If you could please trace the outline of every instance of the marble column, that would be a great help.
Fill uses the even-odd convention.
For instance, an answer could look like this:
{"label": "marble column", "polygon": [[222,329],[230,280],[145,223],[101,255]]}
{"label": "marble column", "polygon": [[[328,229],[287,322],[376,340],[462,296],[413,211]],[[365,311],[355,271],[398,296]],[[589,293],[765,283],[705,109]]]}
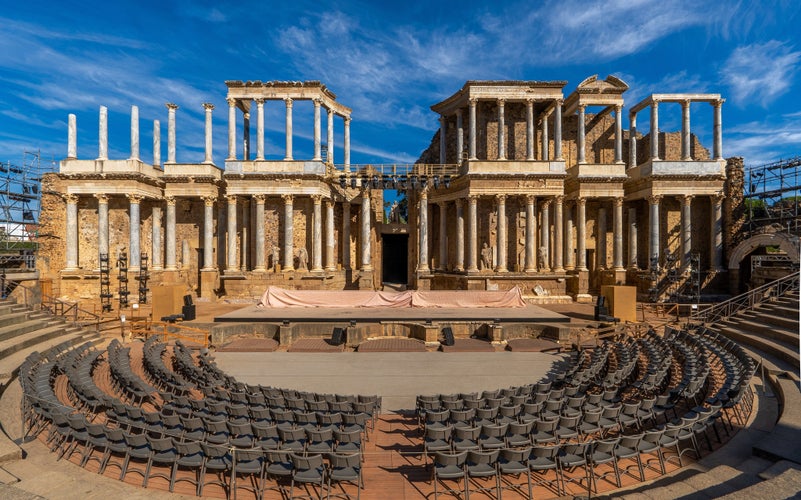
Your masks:
{"label": "marble column", "polygon": [[631,168],[637,166],[637,140],[636,136],[637,128],[636,121],[637,123],[637,116],[635,112],[630,112],[629,117],[630,121],[629,136],[629,163],[628,167]]}
{"label": "marble column", "polygon": [[497,248],[496,253],[497,259],[495,272],[507,272],[507,264],[508,260],[507,255],[508,244],[507,233],[507,225],[505,205],[506,195],[501,194],[496,195],[497,235]]}
{"label": "marble column", "polygon": [[650,114],[651,121],[650,125],[651,145],[651,160],[660,160],[659,151],[659,136],[658,113],[659,101],[654,101],[651,105],[651,116]]}
{"label": "marble column", "polygon": [[468,195],[468,247],[467,260],[468,272],[478,272],[478,266],[477,255],[478,253],[478,233],[477,212],[478,196],[474,195]]}
{"label": "marble column", "polygon": [[239,271],[237,264],[237,196],[233,195],[228,195],[227,197],[227,266],[226,271],[231,272],[235,272]]}
{"label": "marble column", "polygon": [[212,123],[212,110],[214,109],[214,105],[210,103],[203,103],[202,105],[205,111],[205,152],[204,163],[213,163],[213,159],[212,150],[213,146]]}
{"label": "marble column", "polygon": [[73,194],[64,195],[66,203],[66,265],[65,270],[78,270],[78,264],[78,196]]}
{"label": "marble column", "polygon": [[68,114],[68,146],[67,159],[77,159],[77,123],[75,114]]}
{"label": "marble column", "polygon": [[681,102],[682,116],[681,141],[681,153],[683,162],[692,160],[691,151],[691,129],[690,125],[691,121],[690,110],[690,100],[684,100]]}
{"label": "marble column", "polygon": [[549,133],[548,118],[548,114],[543,114],[542,120],[541,153],[541,161],[549,161]]}
{"label": "marble column", "polygon": [[560,99],[556,100],[554,118],[554,161],[563,161],[562,148],[562,107],[563,101]]}
{"label": "marble column", "polygon": [[228,108],[228,155],[226,160],[236,160],[236,99],[232,98],[227,98]]}
{"label": "marble column", "polygon": [[576,239],[577,267],[579,271],[587,271],[586,252],[586,198],[580,197],[576,201],[577,214],[576,221]]}
{"label": "marble column", "polygon": [[615,271],[624,271],[625,269],[623,263],[623,198],[618,197],[613,199],[613,267]]}
{"label": "marble column", "polygon": [[343,134],[344,138],[344,150],[343,154],[344,156],[343,160],[344,164],[343,170],[346,172],[350,171],[351,154],[350,139],[350,127],[351,117],[344,117],[344,130]]}
{"label": "marble column", "polygon": [[607,269],[607,216],[605,208],[599,208],[597,215],[597,239],[596,241],[597,245],[596,252],[597,256],[596,263],[596,269]]}
{"label": "marble column", "polygon": [[334,152],[335,148],[334,139],[334,112],[332,109],[328,109],[327,118],[327,157],[326,162],[332,165],[335,163],[335,157]]}
{"label": "marble column", "polygon": [[312,161],[322,161],[321,152],[321,99],[314,99],[313,102],[314,109],[313,142],[314,151]]}
{"label": "marble column", "polygon": [[526,159],[530,161],[535,159],[534,154],[534,128],[533,99],[527,99],[526,102]]}
{"label": "marble column", "polygon": [[580,164],[586,163],[585,126],[585,110],[586,106],[582,104],[578,105],[577,138],[577,162]]}
{"label": "marble column", "polygon": [[107,107],[101,105],[99,115],[99,135],[98,160],[104,160],[108,159],[108,114]]}
{"label": "marble column", "polygon": [[242,218],[240,244],[240,267],[243,272],[248,270],[250,265],[250,201],[246,196],[242,201]]}
{"label": "marble column", "polygon": [[659,206],[662,197],[658,195],[652,195],[648,197],[649,207],[649,269],[653,270],[652,266],[652,262],[655,258],[657,268],[659,267],[660,249],[660,226]]}
{"label": "marble column", "polygon": [[105,194],[96,194],[94,195],[98,202],[98,255],[106,254],[110,260],[109,250],[109,219],[108,196]]}
{"label": "marble column", "polygon": [[439,205],[439,262],[439,269],[443,271],[447,271],[448,265],[448,251],[447,228],[447,204],[444,202],[440,202]]}
{"label": "marble column", "polygon": [[476,130],[477,126],[476,107],[477,109],[477,99],[471,98],[469,101],[469,126],[468,135],[469,149],[468,153],[470,161],[477,159],[476,154],[477,132]]}
{"label": "marble column", "polygon": [[575,255],[573,241],[574,228],[573,219],[572,207],[568,207],[564,212],[564,261],[566,270],[575,270]]}
{"label": "marble column", "polygon": [[161,152],[160,129],[160,120],[153,120],[153,166],[157,167],[161,167]]}
{"label": "marble column", "polygon": [[177,269],[176,262],[176,198],[171,196],[165,196],[166,209],[165,242],[165,270],[169,271],[173,271]]}
{"label": "marble column", "polygon": [[312,242],[312,266],[311,270],[319,272],[323,271],[322,264],[322,196],[318,194],[312,195],[313,207],[313,219]]}
{"label": "marble column", "polygon": [[343,214],[342,219],[342,263],[343,269],[351,269],[351,205],[349,200],[345,199],[342,203],[342,210]]}
{"label": "marble column", "polygon": [[289,161],[293,160],[293,150],[292,137],[293,133],[292,126],[292,113],[293,103],[292,99],[288,97],[284,99],[286,109],[285,116],[285,151],[286,151],[284,160]]}
{"label": "marble column", "polygon": [[629,234],[628,237],[628,252],[629,270],[639,270],[638,259],[638,249],[637,245],[638,237],[638,218],[637,209],[632,207],[628,211]]}
{"label": "marble column", "polygon": [[534,195],[526,195],[526,218],[525,249],[525,259],[524,272],[534,272],[537,270],[536,255],[536,237],[537,225],[535,212],[536,198]]}
{"label": "marble column", "polygon": [[335,239],[334,230],[334,203],[332,199],[326,199],[325,204],[325,226],[326,256],[325,269],[328,271],[336,271]]}
{"label": "marble column", "polygon": [[723,158],[722,145],[722,105],[725,100],[721,99],[713,102],[712,104],[714,108],[713,125],[713,159],[718,160]]}
{"label": "marble column", "polygon": [[183,238],[182,243],[182,268],[189,271],[191,259],[191,251],[189,241]]}
{"label": "marble column", "polygon": [[216,198],[213,196],[203,197],[204,205],[203,245],[203,271],[211,271],[215,269],[215,266],[213,252],[213,229],[214,205]]}
{"label": "marble column", "polygon": [[127,195],[129,202],[129,269],[132,271],[139,271],[141,263],[140,230],[141,232],[140,221],[140,203],[143,196],[132,194]]}
{"label": "marble column", "polygon": [[171,103],[167,103],[166,106],[168,109],[168,142],[167,153],[168,157],[167,162],[172,163],[176,163],[176,110],[178,109],[178,105]]}
{"label": "marble column", "polygon": [[622,105],[615,105],[615,142],[614,159],[615,163],[623,163],[622,152],[623,133],[622,128]]}
{"label": "marble column", "polygon": [[420,192],[419,207],[419,251],[418,253],[419,259],[417,272],[425,272],[429,271],[428,260],[428,194],[425,189]]}
{"label": "marble column", "polygon": [[154,270],[159,270],[163,269],[162,254],[162,240],[161,236],[162,218],[162,211],[160,206],[153,205],[152,210],[151,256],[151,268]]}
{"label": "marble column", "polygon": [[506,160],[505,137],[505,103],[504,99],[497,99],[498,113],[498,160]]}
{"label": "marble column", "polygon": [[255,100],[257,107],[257,145],[256,160],[259,161],[264,160],[265,151],[264,138],[265,133],[264,126],[264,103],[265,99],[261,98],[256,98]]}
{"label": "marble column", "polygon": [[724,271],[723,260],[723,212],[722,208],[724,196],[722,193],[716,193],[710,197],[711,205],[711,222],[710,226],[711,230],[710,239],[711,243],[710,254],[710,268],[715,271]]}
{"label": "marble column", "polygon": [[553,250],[554,272],[564,272],[563,261],[563,253],[562,248],[564,239],[563,230],[563,211],[564,195],[557,195],[554,199],[554,218],[553,222],[554,226],[554,243]]}
{"label": "marble column", "polygon": [[293,195],[289,194],[283,194],[282,198],[284,202],[283,233],[283,262],[284,260],[283,269],[287,271],[294,271],[294,240]]}
{"label": "marble column", "polygon": [[[250,135],[251,130],[250,125],[250,113],[246,110],[243,114],[243,161],[250,161],[250,148],[251,144]],[[247,108],[249,111],[250,102],[251,101],[247,100]]]}
{"label": "marble column", "polygon": [[447,127],[447,120],[445,116],[441,115],[439,118],[440,127],[439,142],[440,151],[439,149],[439,164],[446,164],[446,153],[447,139],[446,135]]}
{"label": "marble column", "polygon": [[681,206],[682,210],[681,215],[682,237],[681,252],[681,269],[685,270],[689,267],[692,250],[692,214],[691,209],[693,196],[689,195],[681,196]]}
{"label": "marble column", "polygon": [[463,210],[463,198],[458,198],[454,201],[456,209],[456,262],[453,270],[460,272],[464,271],[464,263],[465,251],[464,253],[465,237],[464,217]]}
{"label": "marble column", "polygon": [[262,272],[266,271],[266,256],[265,247],[266,239],[264,213],[266,196],[263,194],[256,194],[252,197],[255,203],[255,262],[254,271],[258,272]]}
{"label": "marble column", "polygon": [[541,213],[541,224],[540,249],[542,250],[541,255],[543,262],[540,263],[540,270],[545,272],[550,271],[550,251],[549,247],[550,235],[550,210],[549,210],[552,200],[550,199],[546,199],[542,202]]}
{"label": "marble column", "polygon": [[371,258],[371,206],[369,192],[367,189],[362,189],[362,195],[361,218],[361,246],[362,262],[361,271],[371,271],[373,268]]}
{"label": "marble column", "polygon": [[461,108],[456,110],[456,126],[457,132],[456,142],[457,154],[457,159],[456,163],[461,165],[464,152],[464,136],[463,117],[463,113]]}
{"label": "marble column", "polygon": [[137,106],[131,106],[131,125],[130,129],[131,139],[131,153],[130,160],[140,160],[140,148],[139,125],[139,110]]}

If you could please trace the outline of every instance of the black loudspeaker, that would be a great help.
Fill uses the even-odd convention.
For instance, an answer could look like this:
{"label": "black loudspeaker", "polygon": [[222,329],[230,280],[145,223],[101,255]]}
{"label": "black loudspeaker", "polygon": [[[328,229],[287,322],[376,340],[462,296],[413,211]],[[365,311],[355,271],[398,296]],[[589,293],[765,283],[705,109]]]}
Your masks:
{"label": "black loudspeaker", "polygon": [[184,306],[192,306],[193,304],[192,296],[190,295],[185,295],[183,298]]}
{"label": "black loudspeaker", "polygon": [[452,346],[456,343],[455,342],[454,336],[451,327],[447,327],[443,328],[442,333],[444,338],[443,343],[443,345],[448,346]]}
{"label": "black loudspeaker", "polygon": [[336,327],[333,331],[331,338],[331,343],[338,346],[345,342],[345,328]]}
{"label": "black loudspeaker", "polygon": [[184,320],[188,321],[195,320],[196,316],[196,305],[186,305],[182,307],[182,313],[184,317]]}

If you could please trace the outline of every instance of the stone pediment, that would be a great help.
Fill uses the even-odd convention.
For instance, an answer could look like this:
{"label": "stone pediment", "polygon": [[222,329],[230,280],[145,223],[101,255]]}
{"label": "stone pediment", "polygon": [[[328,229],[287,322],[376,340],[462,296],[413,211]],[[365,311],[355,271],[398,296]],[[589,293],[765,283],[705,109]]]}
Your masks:
{"label": "stone pediment", "polygon": [[603,80],[598,80],[598,75],[592,75],[580,83],[577,88],[577,92],[582,93],[607,94],[621,94],[630,88],[625,82],[615,76],[609,75]]}

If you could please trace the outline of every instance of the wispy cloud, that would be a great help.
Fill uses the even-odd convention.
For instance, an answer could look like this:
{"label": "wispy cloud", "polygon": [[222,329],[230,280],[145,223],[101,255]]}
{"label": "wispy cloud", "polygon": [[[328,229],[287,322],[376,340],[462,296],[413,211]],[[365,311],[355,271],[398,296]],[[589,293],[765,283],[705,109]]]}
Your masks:
{"label": "wispy cloud", "polygon": [[798,144],[801,144],[801,111],[779,116],[767,116],[764,120],[747,122],[724,130],[726,140],[725,147],[727,156],[743,156],[749,165],[758,165],[774,161],[780,158],[787,158],[798,154]]}
{"label": "wispy cloud", "polygon": [[792,46],[776,40],[771,40],[764,43],[757,43],[736,48],[728,58],[721,71],[722,80],[730,86],[736,105],[744,107],[755,101],[759,103],[764,107],[789,90],[797,70],[797,66],[801,58],[801,51],[794,51]]}

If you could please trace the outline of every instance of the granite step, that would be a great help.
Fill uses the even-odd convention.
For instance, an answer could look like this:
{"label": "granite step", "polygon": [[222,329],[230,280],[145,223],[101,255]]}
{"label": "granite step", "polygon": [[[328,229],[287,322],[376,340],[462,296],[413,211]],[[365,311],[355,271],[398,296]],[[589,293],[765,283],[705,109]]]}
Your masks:
{"label": "granite step", "polygon": [[763,481],[724,496],[720,497],[727,500],[752,500],[756,498],[772,499],[787,498],[798,498],[801,491],[801,465],[789,462],[779,462],[772,468],[780,468],[784,470],[768,473],[769,477]]}
{"label": "granite step", "polygon": [[788,347],[788,343],[784,343],[767,337],[760,332],[765,330],[764,328],[758,333],[746,330],[742,326],[734,325],[725,325],[715,329],[721,334],[739,343],[749,345],[774,356],[782,360],[790,366],[798,367],[801,362],[801,358],[799,355],[797,344],[793,347]]}
{"label": "granite step", "polygon": [[784,308],[777,308],[772,306],[769,308],[761,308],[757,310],[744,312],[729,319],[734,319],[741,318],[750,321],[756,321],[784,328],[793,331],[798,332],[799,323],[797,311],[791,312]]}
{"label": "granite step", "polygon": [[[78,327],[71,326],[61,323],[62,324],[47,325],[7,340],[0,342],[0,360],[14,353],[26,348],[54,338],[61,337],[82,330]],[[0,372],[0,375],[7,375],[6,373]]]}
{"label": "granite step", "polygon": [[35,330],[41,328],[46,325],[45,319],[40,317],[41,318],[28,319],[17,324],[8,325],[0,328],[0,344],[21,335]]}
{"label": "granite step", "polygon": [[741,330],[758,334],[760,337],[773,339],[779,343],[791,346],[798,344],[799,334],[797,328],[799,324],[795,323],[795,329],[793,329],[773,324],[768,324],[767,319],[764,314],[751,318],[742,317],[738,315],[730,318],[724,322],[725,325],[734,326]]}

